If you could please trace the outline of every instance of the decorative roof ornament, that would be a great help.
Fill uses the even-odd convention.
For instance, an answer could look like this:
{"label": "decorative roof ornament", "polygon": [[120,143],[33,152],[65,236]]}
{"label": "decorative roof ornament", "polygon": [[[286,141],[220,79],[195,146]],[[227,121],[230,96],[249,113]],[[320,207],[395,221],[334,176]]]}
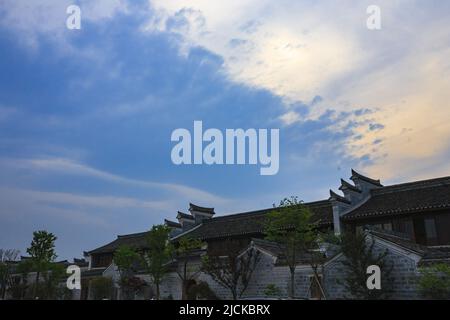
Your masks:
{"label": "decorative roof ornament", "polygon": [[165,218],[164,223],[167,227],[172,228],[180,229],[182,228],[181,224],[167,219],[166,220]]}
{"label": "decorative roof ornament", "polygon": [[344,190],[348,190],[359,193],[362,193],[362,190],[346,181],[342,179],[341,180],[341,187],[340,185],[339,190],[344,191]]}
{"label": "decorative roof ornament", "polygon": [[350,179],[356,183],[357,184],[358,184],[357,181],[360,180],[361,180],[376,186],[378,187],[382,187],[383,186],[378,178],[378,180],[377,180],[370,178],[359,173],[353,169],[351,170],[352,174],[352,175]]}
{"label": "decorative roof ornament", "polygon": [[214,208],[211,208],[198,206],[194,204],[190,203],[189,206],[189,210],[191,213],[194,212],[206,213],[207,214],[214,215],[215,213]]}
{"label": "decorative roof ornament", "polygon": [[180,211],[177,212],[177,217],[175,217],[179,220],[181,219],[188,220],[194,220],[194,217],[192,215],[184,213]]}
{"label": "decorative roof ornament", "polygon": [[339,195],[332,190],[330,190],[330,201],[336,201],[341,202],[347,204],[351,204],[351,202],[344,197]]}

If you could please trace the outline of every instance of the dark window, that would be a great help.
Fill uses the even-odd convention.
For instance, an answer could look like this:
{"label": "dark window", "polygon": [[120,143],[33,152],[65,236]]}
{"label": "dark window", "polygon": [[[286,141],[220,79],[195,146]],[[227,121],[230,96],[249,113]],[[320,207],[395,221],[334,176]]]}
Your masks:
{"label": "dark window", "polygon": [[416,242],[420,244],[425,245],[427,244],[427,238],[426,233],[424,220],[422,217],[418,217],[413,219],[414,229],[415,238]]}
{"label": "dark window", "polygon": [[437,232],[436,228],[435,219],[433,218],[427,218],[424,220],[426,236],[427,241],[427,245],[437,245],[438,243]]}
{"label": "dark window", "polygon": [[405,234],[406,235],[410,237],[410,239],[415,240],[414,233],[414,228],[413,223],[411,219],[400,219],[396,220],[393,220],[393,224],[392,226],[394,231]]}
{"label": "dark window", "polygon": [[440,214],[435,217],[436,221],[437,233],[438,237],[439,245],[450,245],[450,214]]}
{"label": "dark window", "polygon": [[93,258],[92,268],[99,267],[108,267],[112,262],[112,254],[101,254],[97,255],[94,255]]}

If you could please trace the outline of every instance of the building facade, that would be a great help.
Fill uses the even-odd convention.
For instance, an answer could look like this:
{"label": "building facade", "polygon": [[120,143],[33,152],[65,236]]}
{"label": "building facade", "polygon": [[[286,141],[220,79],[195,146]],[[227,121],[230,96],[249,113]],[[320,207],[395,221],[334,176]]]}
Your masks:
{"label": "building facade", "polygon": [[[330,190],[330,198],[305,204],[313,214],[313,219],[321,230],[333,232],[338,235],[344,232],[365,232],[369,240],[375,243],[376,250],[388,251],[387,261],[393,266],[391,285],[392,299],[420,299],[417,287],[419,268],[423,265],[450,262],[450,177],[418,181],[395,185],[385,186],[378,180],[372,179],[352,170],[351,182],[341,180],[340,194]],[[260,254],[261,258],[254,272],[244,297],[264,297],[268,287],[277,287],[280,297],[287,297],[290,284],[290,273],[276,245],[265,240],[264,225],[267,215],[273,208],[249,212],[226,215],[217,217],[214,209],[190,204],[188,213],[178,212],[176,216],[177,221],[165,220],[165,224],[171,228],[171,241],[176,242],[187,236],[200,240],[206,245],[189,261],[194,269],[200,267],[202,255],[208,252],[221,252],[226,241],[231,239],[239,243],[243,250],[257,250]],[[324,251],[326,260],[320,270],[320,286],[315,285],[311,266],[300,260],[296,269],[295,292],[299,299],[339,299],[352,298],[341,283],[344,273],[342,261],[345,257],[339,251],[330,247]],[[84,290],[81,295],[82,299],[89,298],[89,280],[95,277],[106,276],[117,279],[118,273],[113,261],[113,253],[122,245],[128,245],[142,250],[146,249],[145,232],[120,236],[115,240],[101,247],[85,253],[90,266],[83,274]],[[182,283],[174,269],[163,281],[161,291],[163,297],[180,299]],[[205,282],[219,298],[226,299],[231,297],[229,292],[205,274],[199,273],[192,282],[193,285]],[[141,278],[151,285],[149,275],[139,274]],[[151,289],[147,295],[140,298],[150,298]]]}

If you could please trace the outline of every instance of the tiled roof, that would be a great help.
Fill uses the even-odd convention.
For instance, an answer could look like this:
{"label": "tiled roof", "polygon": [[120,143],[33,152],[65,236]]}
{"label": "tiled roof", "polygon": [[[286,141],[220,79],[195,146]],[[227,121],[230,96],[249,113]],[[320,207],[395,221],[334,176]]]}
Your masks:
{"label": "tiled roof", "polygon": [[[285,250],[283,246],[274,242],[269,241],[261,239],[252,239],[252,243],[261,250],[267,252],[277,258],[276,265],[286,265],[287,263],[285,254]],[[296,260],[296,264],[303,264],[301,265],[310,264],[313,260],[313,255],[311,253],[307,253],[300,251],[295,256]],[[322,261],[326,260],[325,255],[320,255]],[[317,260],[320,257],[316,254],[314,256]]]}
{"label": "tiled roof", "polygon": [[381,230],[372,229],[367,231],[374,235],[388,241],[400,247],[404,248],[417,254],[421,257],[419,265],[421,266],[425,266],[436,263],[446,263],[450,264],[450,246],[426,246],[418,244],[414,242],[406,237],[400,236],[391,231]]}
{"label": "tiled roof", "polygon": [[170,220],[165,219],[165,224],[167,227],[180,229],[181,228],[182,228],[181,224],[178,223]]}
{"label": "tiled roof", "polygon": [[330,200],[333,200],[348,204],[351,204],[351,202],[344,197],[341,196],[335,193],[334,191],[330,190]]}
{"label": "tiled roof", "polygon": [[95,268],[93,269],[85,270],[81,272],[81,276],[82,278],[91,277],[95,277],[102,276],[104,271],[107,269],[105,268]]}
{"label": "tiled roof", "polygon": [[428,265],[435,263],[445,263],[450,264],[450,246],[443,246],[439,247],[429,247],[421,262],[420,263],[421,266]]}
{"label": "tiled roof", "polygon": [[[222,216],[206,220],[198,227],[187,233],[191,237],[198,238],[203,240],[217,238],[222,238],[231,236],[248,235],[254,235],[263,233],[265,220],[268,213],[274,210],[273,208],[256,211]],[[311,209],[314,215],[314,221],[324,225],[328,225],[332,223],[332,210],[331,203],[327,200],[317,202],[309,203],[304,204]]]}
{"label": "tiled roof", "polygon": [[354,181],[355,179],[359,179],[367,182],[377,186],[382,187],[380,180],[378,180],[372,179],[359,173],[352,169],[352,175],[350,179]]}
{"label": "tiled roof", "polygon": [[194,220],[194,217],[192,215],[188,214],[178,211],[177,218],[178,219],[183,219]]}
{"label": "tiled roof", "polygon": [[378,237],[388,241],[398,246],[408,250],[414,252],[419,255],[423,256],[428,251],[427,247],[416,243],[407,237],[407,235],[399,235],[395,232],[374,228],[366,230],[371,234]]}
{"label": "tiled roof", "polygon": [[190,202],[190,206],[189,210],[192,211],[205,212],[203,213],[215,214],[214,208],[207,207],[203,207],[195,205],[191,203]]}
{"label": "tiled roof", "polygon": [[342,189],[346,188],[358,193],[359,193],[363,192],[355,186],[352,185],[346,181],[342,179],[341,180],[341,185],[339,189],[340,190],[344,190]]}
{"label": "tiled roof", "polygon": [[414,182],[402,184],[383,187],[371,190],[370,198],[364,203],[343,216],[342,219],[348,221],[376,217],[389,216],[436,210],[450,209],[450,177],[441,178]]}
{"label": "tiled roof", "polygon": [[147,232],[138,233],[126,235],[118,235],[117,239],[103,246],[88,252],[90,254],[109,253],[113,252],[122,245],[126,245],[134,248],[141,249],[146,248],[147,244],[146,236]]}

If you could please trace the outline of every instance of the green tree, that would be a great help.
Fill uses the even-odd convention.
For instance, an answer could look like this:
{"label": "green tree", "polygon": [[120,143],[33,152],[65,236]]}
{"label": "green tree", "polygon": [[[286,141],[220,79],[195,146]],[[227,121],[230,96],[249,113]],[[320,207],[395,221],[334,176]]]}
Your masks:
{"label": "green tree", "polygon": [[100,277],[102,276],[94,278],[90,281],[90,285],[92,297],[92,299],[97,300],[108,299],[112,299],[113,291],[113,282],[112,278],[108,277]]}
{"label": "green tree", "polygon": [[[341,235],[341,249],[346,259],[342,263],[346,268],[345,272],[344,285],[347,291],[351,293],[352,297],[357,299],[372,300],[387,298],[389,292],[391,280],[390,275],[393,267],[388,265],[386,258],[389,253],[387,249],[381,252],[375,251],[375,240],[368,240],[366,233],[353,233],[349,232]],[[370,290],[367,286],[367,268],[372,265],[376,265],[381,269],[382,290]]]}
{"label": "green tree", "polygon": [[265,225],[265,229],[266,239],[277,243],[285,258],[290,271],[290,279],[289,298],[295,298],[295,273],[296,267],[300,258],[307,256],[311,258],[314,253],[313,250],[317,248],[318,233],[316,224],[312,223],[312,213],[296,196],[290,198],[286,198],[280,202],[279,206],[269,213]]}
{"label": "green tree", "polygon": [[274,284],[268,284],[264,292],[265,296],[274,298],[282,296],[281,295],[281,290]]}
{"label": "green tree", "polygon": [[170,245],[169,249],[173,258],[178,262],[178,267],[176,271],[182,283],[182,299],[186,300],[188,296],[187,295],[188,284],[197,277],[201,270],[200,268],[197,268],[191,264],[192,259],[195,255],[195,251],[199,250],[204,245],[200,240],[191,238],[186,236],[181,238],[177,243]]}
{"label": "green tree", "polygon": [[190,300],[194,300],[198,299],[203,300],[219,300],[219,299],[213,290],[209,287],[208,283],[202,281],[190,287],[189,292],[187,293],[189,301]]}
{"label": "green tree", "polygon": [[146,270],[150,274],[152,281],[156,288],[156,299],[160,300],[160,285],[164,276],[168,271],[168,267],[167,265],[171,257],[169,242],[169,238],[170,228],[164,225],[154,225],[147,235],[147,249],[144,255],[144,262]]}
{"label": "green tree", "polygon": [[234,301],[241,297],[246,290],[250,282],[253,273],[260,259],[260,252],[253,249],[243,251],[238,241],[226,240],[223,245],[223,250],[214,254],[208,253],[202,260],[202,271],[209,275],[215,281],[223,287],[230,291]]}
{"label": "green tree", "polygon": [[39,297],[43,299],[51,300],[55,300],[60,298],[64,287],[61,286],[61,283],[67,278],[66,269],[64,265],[55,263],[51,263],[45,268],[46,270],[42,274],[43,281],[38,285],[39,291]]}
{"label": "green tree", "polygon": [[20,275],[10,280],[12,280],[9,288],[9,292],[12,298],[16,300],[21,300],[26,298],[31,297],[29,292],[28,276],[30,272],[31,272],[33,268],[32,261],[28,259],[19,262],[16,267],[15,274]]}
{"label": "green tree", "polygon": [[6,250],[0,249],[0,298],[5,299],[7,289],[11,283],[11,274],[13,266],[16,262],[19,252],[18,250],[12,250],[8,249]]}
{"label": "green tree", "polygon": [[450,266],[446,264],[438,264],[431,266],[422,268],[421,271],[422,274],[419,281],[419,288],[421,293],[424,298],[431,299],[442,300],[446,299],[450,299]]}
{"label": "green tree", "polygon": [[55,242],[57,238],[55,235],[46,231],[34,231],[33,234],[33,239],[30,246],[27,250],[27,253],[30,255],[33,266],[36,272],[35,289],[34,295],[37,296],[37,292],[41,273],[47,269],[50,263],[54,261],[56,257],[55,248]]}
{"label": "green tree", "polygon": [[134,248],[124,245],[123,245],[118,248],[114,254],[114,262],[118,268],[120,276],[120,282],[124,295],[126,299],[131,299],[135,292],[133,287],[129,285],[133,281],[129,281],[134,277],[140,262],[141,258],[138,252]]}

